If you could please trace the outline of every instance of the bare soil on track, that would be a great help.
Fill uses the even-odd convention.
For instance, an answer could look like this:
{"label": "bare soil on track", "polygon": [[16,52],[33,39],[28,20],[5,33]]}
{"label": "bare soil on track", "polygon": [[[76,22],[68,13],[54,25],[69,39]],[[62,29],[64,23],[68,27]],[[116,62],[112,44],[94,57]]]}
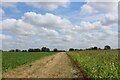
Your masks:
{"label": "bare soil on track", "polygon": [[74,65],[71,61],[69,57],[67,56],[65,52],[61,52],[54,55],[50,56],[47,56],[39,60],[37,60],[32,63],[28,65],[26,65],[20,66],[16,68],[13,70],[11,70],[7,72],[3,73],[2,77],[5,78],[76,78],[80,77],[78,78],[83,78],[83,75],[78,68],[74,66]]}

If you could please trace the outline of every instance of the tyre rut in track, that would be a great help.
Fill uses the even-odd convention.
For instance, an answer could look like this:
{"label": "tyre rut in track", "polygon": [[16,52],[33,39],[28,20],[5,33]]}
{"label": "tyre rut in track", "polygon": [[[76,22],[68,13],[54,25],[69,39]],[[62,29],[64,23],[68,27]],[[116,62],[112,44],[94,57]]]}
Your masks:
{"label": "tyre rut in track", "polygon": [[80,77],[78,78],[83,78],[83,75],[80,71],[79,73],[77,67],[73,67],[73,64],[70,59],[66,54],[65,52],[60,52],[56,54],[51,56],[47,56],[39,60],[34,61],[34,62],[29,65],[20,66],[13,70],[3,73],[3,78],[76,78]]}

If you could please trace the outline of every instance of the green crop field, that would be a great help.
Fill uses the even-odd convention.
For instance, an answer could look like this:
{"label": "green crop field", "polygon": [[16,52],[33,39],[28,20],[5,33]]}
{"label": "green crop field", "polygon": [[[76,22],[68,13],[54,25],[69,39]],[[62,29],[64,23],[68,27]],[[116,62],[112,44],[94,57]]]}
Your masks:
{"label": "green crop field", "polygon": [[118,58],[118,51],[116,50],[88,50],[84,51],[75,51],[67,52],[68,55],[76,62],[87,75],[91,78],[107,78],[111,79],[109,78],[114,78],[118,79],[119,77],[118,72],[118,68],[120,64],[119,65]]}
{"label": "green crop field", "polygon": [[31,63],[31,62],[41,58],[45,56],[47,56],[55,54],[55,52],[3,52],[2,55],[2,70],[4,71],[8,71],[8,70],[16,68],[18,66]]}

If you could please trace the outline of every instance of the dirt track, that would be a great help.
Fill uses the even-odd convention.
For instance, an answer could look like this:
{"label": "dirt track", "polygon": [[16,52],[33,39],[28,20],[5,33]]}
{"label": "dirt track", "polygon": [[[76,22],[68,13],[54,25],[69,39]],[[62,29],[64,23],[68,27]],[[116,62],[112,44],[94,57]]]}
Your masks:
{"label": "dirt track", "polygon": [[[59,53],[58,53],[54,55],[43,58],[44,59],[37,60],[29,65],[17,67],[17,68],[8,72],[4,73],[3,74],[3,78],[74,78],[78,77],[83,78],[83,75],[81,74],[80,73],[76,67],[73,67],[73,66],[68,56],[63,52]],[[79,73],[79,77],[78,74],[78,72]]]}

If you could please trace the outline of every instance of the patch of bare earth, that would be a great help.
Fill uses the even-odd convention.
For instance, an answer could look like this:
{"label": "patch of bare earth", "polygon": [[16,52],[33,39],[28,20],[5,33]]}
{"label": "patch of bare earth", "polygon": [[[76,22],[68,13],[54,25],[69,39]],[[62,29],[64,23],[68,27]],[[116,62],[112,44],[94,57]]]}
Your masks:
{"label": "patch of bare earth", "polygon": [[83,76],[75,66],[74,68],[69,58],[64,52],[61,52],[54,55],[45,57],[43,59],[37,60],[29,65],[17,67],[16,69],[3,73],[3,78],[74,78],[78,77],[83,78]]}

